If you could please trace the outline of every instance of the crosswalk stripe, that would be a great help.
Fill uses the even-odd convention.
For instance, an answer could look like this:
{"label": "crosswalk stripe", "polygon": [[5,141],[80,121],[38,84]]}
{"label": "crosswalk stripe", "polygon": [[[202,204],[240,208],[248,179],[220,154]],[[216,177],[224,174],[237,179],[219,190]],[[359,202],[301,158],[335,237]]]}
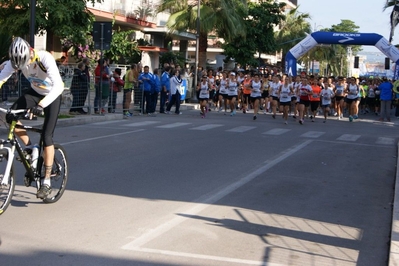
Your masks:
{"label": "crosswalk stripe", "polygon": [[291,129],[275,128],[261,134],[272,135],[281,135],[285,133],[290,131]]}
{"label": "crosswalk stripe", "polygon": [[353,141],[351,142],[355,141],[360,138],[360,135],[345,134],[341,135],[338,139],[337,137],[337,140],[348,141]]}
{"label": "crosswalk stripe", "polygon": [[165,128],[169,129],[170,128],[174,128],[184,126],[192,124],[190,123],[184,123],[176,122],[178,123],[173,123],[160,126],[157,126],[157,128]]}
{"label": "crosswalk stripe", "polygon": [[233,128],[225,131],[230,132],[242,133],[253,129],[257,127],[249,126],[240,126],[235,128]]}
{"label": "crosswalk stripe", "polygon": [[380,137],[379,137],[376,142],[376,144],[386,145],[390,145],[394,144],[395,140],[394,138]]}
{"label": "crosswalk stripe", "polygon": [[208,124],[206,125],[205,125],[193,128],[189,128],[192,130],[207,130],[223,126],[224,125],[218,124]]}
{"label": "crosswalk stripe", "polygon": [[141,121],[143,122],[138,122],[127,124],[126,124],[123,126],[130,127],[136,127],[143,126],[152,125],[158,123],[160,123],[160,121]]}
{"label": "crosswalk stripe", "polygon": [[325,134],[325,132],[313,131],[309,131],[301,135],[301,137],[312,138],[318,138],[324,134]]}

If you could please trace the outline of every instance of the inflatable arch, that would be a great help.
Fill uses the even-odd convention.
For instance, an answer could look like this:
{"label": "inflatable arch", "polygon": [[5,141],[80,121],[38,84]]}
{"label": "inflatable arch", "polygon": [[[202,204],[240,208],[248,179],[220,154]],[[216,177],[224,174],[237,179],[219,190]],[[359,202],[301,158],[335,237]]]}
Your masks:
{"label": "inflatable arch", "polygon": [[399,50],[391,44],[382,36],[378,34],[368,33],[356,33],[334,32],[315,32],[309,35],[290,50],[287,54],[285,60],[285,72],[290,76],[297,76],[297,59],[319,44],[331,44],[354,45],[373,45],[379,49],[383,54],[391,60],[396,63],[394,75],[394,79],[398,79],[399,75]]}

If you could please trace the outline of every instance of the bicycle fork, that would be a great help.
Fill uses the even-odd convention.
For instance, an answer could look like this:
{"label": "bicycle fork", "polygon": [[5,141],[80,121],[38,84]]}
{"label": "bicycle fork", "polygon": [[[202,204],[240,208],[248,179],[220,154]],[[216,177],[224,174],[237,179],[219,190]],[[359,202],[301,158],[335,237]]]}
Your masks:
{"label": "bicycle fork", "polygon": [[[13,162],[15,154],[14,155],[15,150],[15,146],[9,147],[4,147],[2,143],[4,141],[2,141],[0,145],[0,150],[7,150],[8,154],[7,163],[5,171],[1,180],[1,186],[7,186],[9,181],[11,169]],[[0,158],[3,159],[5,158]]]}

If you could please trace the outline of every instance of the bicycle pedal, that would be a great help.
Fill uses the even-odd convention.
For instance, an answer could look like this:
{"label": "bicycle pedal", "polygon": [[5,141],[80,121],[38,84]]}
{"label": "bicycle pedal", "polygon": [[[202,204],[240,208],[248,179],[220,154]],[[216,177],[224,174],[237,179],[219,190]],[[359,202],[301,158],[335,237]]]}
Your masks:
{"label": "bicycle pedal", "polygon": [[32,180],[26,175],[25,174],[24,180],[24,184],[26,187],[30,187],[33,181],[34,180]]}

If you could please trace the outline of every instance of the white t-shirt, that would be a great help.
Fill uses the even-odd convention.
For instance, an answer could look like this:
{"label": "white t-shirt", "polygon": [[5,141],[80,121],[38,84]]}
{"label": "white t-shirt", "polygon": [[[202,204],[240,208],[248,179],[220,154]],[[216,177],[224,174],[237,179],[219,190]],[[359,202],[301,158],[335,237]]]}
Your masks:
{"label": "white t-shirt", "polygon": [[252,81],[252,88],[251,92],[250,97],[261,97],[261,91],[262,85],[261,81],[255,82],[256,81]]}
{"label": "white t-shirt", "polygon": [[348,93],[347,98],[350,99],[354,99],[358,98],[359,88],[356,84],[352,85],[354,84],[349,84],[348,89]]}
{"label": "white t-shirt", "polygon": [[280,102],[290,102],[291,100],[291,89],[290,91],[291,86],[290,84],[286,85],[284,83],[281,87],[281,89],[279,97]]}
{"label": "white t-shirt", "polygon": [[278,81],[278,83],[272,82],[270,85],[270,96],[278,97],[278,91],[281,85]]}
{"label": "white t-shirt", "polygon": [[331,104],[331,100],[334,94],[332,88],[328,87],[329,88],[322,89],[320,94],[321,98],[321,105],[329,105]]}
{"label": "white t-shirt", "polygon": [[203,83],[202,81],[200,84],[200,91],[199,98],[202,99],[209,99],[209,89],[208,82]]}
{"label": "white t-shirt", "polygon": [[227,80],[226,79],[222,79],[221,81],[220,79],[219,93],[222,94],[227,94],[227,87],[226,89],[227,84]]}
{"label": "white t-shirt", "polygon": [[231,80],[229,80],[228,85],[228,96],[237,96],[238,94],[237,88],[238,86],[237,81]]}

